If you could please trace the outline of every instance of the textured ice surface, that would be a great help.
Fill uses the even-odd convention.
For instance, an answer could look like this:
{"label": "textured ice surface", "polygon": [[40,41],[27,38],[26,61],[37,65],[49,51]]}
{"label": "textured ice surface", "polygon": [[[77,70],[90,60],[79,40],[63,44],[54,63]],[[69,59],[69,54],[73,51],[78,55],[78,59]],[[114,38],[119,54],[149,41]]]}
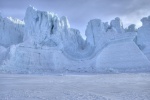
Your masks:
{"label": "textured ice surface", "polygon": [[7,49],[5,47],[1,46],[0,47],[0,66],[5,59],[6,59],[7,55]]}
{"label": "textured ice surface", "polygon": [[[98,56],[96,64],[97,68],[97,70],[101,71],[101,72],[105,71],[116,72],[142,72],[140,71],[146,72],[150,72],[149,66],[150,68],[150,63],[146,56],[139,50],[139,49],[133,41],[125,41],[121,40],[123,41],[119,41],[119,43],[112,43],[102,50],[102,51]],[[118,48],[119,46],[119,50]]]}
{"label": "textured ice surface", "polygon": [[143,25],[141,25],[143,26],[139,28],[138,31],[137,39],[137,43],[139,47],[144,53],[148,58],[150,61],[150,16],[148,17],[144,17],[146,18],[141,19]]}
{"label": "textured ice surface", "polygon": [[142,18],[143,26],[137,30],[135,29],[135,25],[131,25],[125,30],[121,21],[118,17],[111,21],[110,24],[106,22],[103,22],[99,19],[94,19],[89,21],[85,33],[86,37],[85,41],[82,37],[79,30],[71,28],[68,19],[65,17],[59,17],[55,14],[50,12],[40,11],[33,7],[29,6],[26,11],[24,22],[17,19],[9,18],[4,18],[0,17],[0,72],[19,73],[40,73],[63,72],[65,73],[70,72],[88,72],[92,73],[99,72],[149,72],[150,68],[150,61],[146,58],[149,58],[150,45],[149,40],[149,25],[149,18]]}
{"label": "textured ice surface", "polygon": [[23,35],[24,31],[23,26],[24,28],[24,22],[18,19],[14,19],[10,17],[6,18],[3,18],[1,15],[0,18],[0,45],[7,47],[12,45],[17,44],[23,41]]}

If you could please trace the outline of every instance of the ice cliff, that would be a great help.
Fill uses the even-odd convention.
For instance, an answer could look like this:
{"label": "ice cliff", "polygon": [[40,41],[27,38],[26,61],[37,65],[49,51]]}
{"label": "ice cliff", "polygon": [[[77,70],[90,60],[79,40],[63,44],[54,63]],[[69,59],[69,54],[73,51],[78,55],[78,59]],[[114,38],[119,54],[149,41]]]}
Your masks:
{"label": "ice cliff", "polygon": [[3,18],[1,15],[0,18],[0,45],[4,46],[5,47],[9,47],[9,46],[17,44],[22,42],[23,41],[24,29],[24,22],[18,19],[14,19],[10,17],[6,18]]}
{"label": "ice cliff", "polygon": [[148,58],[150,61],[150,16],[148,17],[144,17],[146,18],[141,19],[142,25],[143,23],[142,27],[139,28],[137,32],[138,32],[137,39],[137,44],[139,47]]}
{"label": "ice cliff", "polygon": [[26,11],[25,17],[23,21],[17,19],[0,17],[0,72],[19,73],[41,73],[64,72],[103,72],[101,73],[110,72],[150,72],[150,61],[147,59],[150,59],[149,50],[150,52],[150,44],[148,39],[150,30],[149,31],[150,21],[149,17],[142,19],[143,25],[140,29],[135,29],[135,25],[131,25],[125,30],[121,21],[118,17],[113,20],[109,23],[107,22],[103,22],[99,19],[94,19],[89,21],[85,32],[86,40],[83,39],[81,35],[79,30],[71,28],[68,19],[65,17],[59,17],[55,14],[50,12],[40,11],[33,7],[29,6]]}

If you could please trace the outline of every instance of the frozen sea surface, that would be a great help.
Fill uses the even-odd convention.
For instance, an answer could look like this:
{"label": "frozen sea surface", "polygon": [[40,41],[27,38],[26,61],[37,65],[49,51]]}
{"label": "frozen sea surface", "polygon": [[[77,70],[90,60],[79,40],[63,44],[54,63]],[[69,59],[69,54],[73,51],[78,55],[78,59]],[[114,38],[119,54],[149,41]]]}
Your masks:
{"label": "frozen sea surface", "polygon": [[150,74],[110,74],[90,75],[41,75],[16,75],[4,74],[0,74],[0,100],[150,100]]}

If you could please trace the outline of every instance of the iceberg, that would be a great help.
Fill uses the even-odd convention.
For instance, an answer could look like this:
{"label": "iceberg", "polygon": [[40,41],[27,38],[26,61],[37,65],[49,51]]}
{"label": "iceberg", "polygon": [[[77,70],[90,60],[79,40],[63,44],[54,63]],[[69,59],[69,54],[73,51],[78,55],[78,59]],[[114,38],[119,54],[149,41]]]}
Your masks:
{"label": "iceberg", "polygon": [[[125,30],[121,21],[118,17],[111,21],[110,24],[107,22],[103,22],[99,19],[94,19],[89,21],[85,33],[86,37],[85,41],[82,37],[79,30],[71,28],[68,20],[66,16],[59,17],[54,13],[44,11],[40,11],[33,7],[29,6],[26,11],[25,17],[23,21],[18,19],[8,18],[4,18],[0,17],[0,72],[9,73],[42,73],[40,74],[59,72],[57,73],[76,72],[80,72],[84,73],[86,72],[90,73],[127,72],[150,72],[150,67],[149,55],[148,50],[149,52],[148,37],[146,40],[142,37],[148,36],[148,27],[144,25],[140,29],[136,30],[135,25],[131,25]],[[143,31],[146,34],[142,34]]]}

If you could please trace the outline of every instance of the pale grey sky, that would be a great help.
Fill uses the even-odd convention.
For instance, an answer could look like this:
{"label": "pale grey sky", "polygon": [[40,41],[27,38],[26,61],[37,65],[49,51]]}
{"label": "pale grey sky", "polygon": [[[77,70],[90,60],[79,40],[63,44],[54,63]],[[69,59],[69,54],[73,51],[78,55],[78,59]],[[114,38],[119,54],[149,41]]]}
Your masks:
{"label": "pale grey sky", "polygon": [[60,17],[64,15],[65,17],[66,15],[69,20],[70,24],[72,28],[76,28],[80,30],[83,35],[85,30],[87,24],[90,19],[98,18],[102,20],[103,21],[109,21],[115,18],[115,17],[119,17],[121,18],[123,22],[125,27],[132,23],[137,24],[137,26],[140,26],[141,25],[140,20],[143,16],[145,17],[149,15],[150,15],[150,0],[0,0],[0,10],[3,16],[11,16],[16,18],[23,19],[25,14],[26,8],[30,5],[31,5],[40,10],[48,11],[56,13]]}

